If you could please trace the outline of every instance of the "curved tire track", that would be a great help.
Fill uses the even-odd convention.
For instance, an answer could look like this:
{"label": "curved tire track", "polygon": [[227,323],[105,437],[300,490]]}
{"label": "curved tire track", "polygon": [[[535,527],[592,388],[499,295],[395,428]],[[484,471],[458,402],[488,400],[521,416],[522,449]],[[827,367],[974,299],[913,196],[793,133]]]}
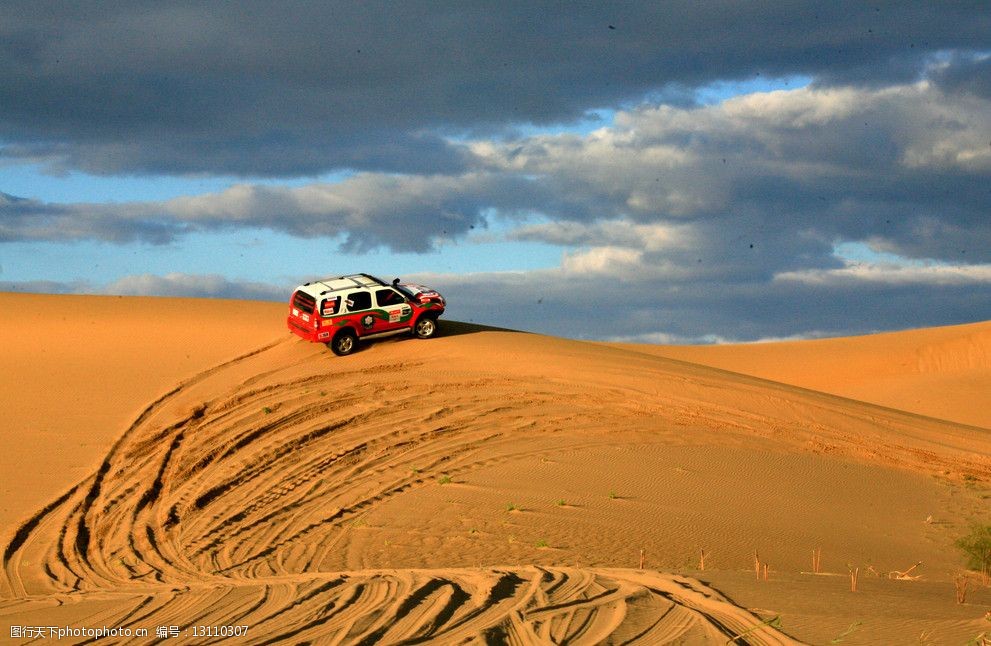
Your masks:
{"label": "curved tire track", "polygon": [[[326,575],[318,572],[322,555],[336,545],[352,519],[395,497],[434,482],[442,474],[454,475],[543,451],[519,439],[522,434],[561,434],[561,447],[604,442],[601,429],[642,420],[645,408],[622,395],[567,381],[457,373],[418,378],[431,364],[410,362],[361,368],[361,363],[330,360],[323,350],[282,340],[195,375],[147,406],[115,443],[95,473],[23,523],[3,550],[0,611],[30,598],[59,598],[82,604],[95,595],[134,595],[141,620],[161,625],[185,625],[193,615],[199,623],[246,623],[255,629],[247,643],[324,638],[346,642],[492,639],[520,643],[617,641],[639,643],[699,638],[727,640],[747,630],[751,643],[790,643],[787,639],[695,580],[642,572],[545,568]],[[797,442],[819,433],[807,419],[775,419],[696,400],[676,393],[658,397],[649,412],[668,423],[714,426],[757,435],[793,435]],[[229,595],[232,601],[214,608],[208,600],[215,594]],[[831,399],[816,402],[822,409],[840,405]]]}

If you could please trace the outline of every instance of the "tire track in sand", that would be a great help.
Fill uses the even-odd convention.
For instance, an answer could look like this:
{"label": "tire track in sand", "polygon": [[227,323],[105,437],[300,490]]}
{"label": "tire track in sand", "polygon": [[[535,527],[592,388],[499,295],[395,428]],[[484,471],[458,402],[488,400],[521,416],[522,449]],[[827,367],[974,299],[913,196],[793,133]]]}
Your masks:
{"label": "tire track in sand", "polygon": [[[255,581],[198,584],[181,591],[118,593],[111,610],[89,611],[108,600],[105,593],[76,594],[46,614],[54,625],[65,625],[62,615],[98,617],[100,624],[132,629],[172,625],[180,630],[181,639],[144,638],[127,640],[139,644],[176,643],[208,644],[234,642],[239,644],[318,643],[339,644],[502,643],[528,645],[556,643],[591,644],[725,643],[734,638],[741,644],[789,645],[798,643],[695,580],[673,575],[632,570],[519,567],[509,568],[343,572],[330,575],[302,575]],[[247,634],[193,637],[197,626],[247,627]],[[554,603],[549,602],[551,587],[559,587]]]}
{"label": "tire track in sand", "polygon": [[[561,394],[530,383],[488,378],[450,384],[461,391],[457,405],[451,405],[437,388],[420,384],[390,389],[398,373],[417,371],[417,364],[392,365],[345,375],[327,372],[326,357],[279,342],[193,376],[149,405],[114,445],[95,473],[23,523],[3,552],[5,581],[0,609],[15,612],[28,600],[59,598],[63,610],[114,594],[120,613],[100,613],[101,621],[118,625],[251,625],[248,644],[324,638],[349,643],[491,640],[539,643],[548,638],[590,644],[608,635],[628,635],[630,643],[649,643],[660,634],[675,638],[741,632],[760,626],[760,621],[707,590],[712,608],[686,610],[677,596],[661,594],[623,574],[555,569],[364,573],[323,576],[310,573],[312,558],[344,532],[348,519],[397,494],[432,482],[432,472],[461,473],[474,467],[529,455],[517,445],[514,431],[573,427],[580,416],[546,405]],[[661,575],[654,575],[654,590],[675,585]],[[768,643],[784,643],[774,630],[764,629]],[[314,548],[292,549],[302,542]],[[636,627],[624,618],[636,616]]]}
{"label": "tire track in sand", "polygon": [[[148,625],[187,625],[193,616],[198,623],[245,623],[254,631],[247,643],[273,643],[281,639],[336,639],[347,643],[446,640],[595,643],[604,639],[632,643],[732,637],[746,631],[752,643],[789,643],[788,639],[696,581],[657,573],[546,568],[318,574],[316,557],[335,544],[354,518],[386,500],[435,481],[440,473],[455,474],[538,452],[520,443],[520,434],[600,429],[605,418],[627,419],[623,398],[594,399],[583,385],[486,375],[440,374],[417,378],[429,365],[412,361],[372,367],[330,359],[322,350],[279,341],[194,376],[150,404],[116,442],[94,474],[24,522],[4,549],[0,612],[30,599],[60,598],[69,606],[112,595],[143,600],[136,617]],[[217,593],[231,600],[213,608]],[[577,447],[574,433],[561,441]],[[668,416],[680,417],[683,411],[673,406]]]}

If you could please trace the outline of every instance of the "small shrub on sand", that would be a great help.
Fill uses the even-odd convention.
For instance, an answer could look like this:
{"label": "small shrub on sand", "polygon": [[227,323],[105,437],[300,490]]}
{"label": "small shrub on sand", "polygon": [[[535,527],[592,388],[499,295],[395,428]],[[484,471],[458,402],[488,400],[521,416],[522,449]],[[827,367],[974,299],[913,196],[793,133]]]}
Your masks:
{"label": "small shrub on sand", "polygon": [[440,485],[450,484],[452,481],[451,476],[444,474],[438,481]]}
{"label": "small shrub on sand", "polygon": [[558,499],[556,502],[557,506],[565,506],[566,503],[564,499]]}
{"label": "small shrub on sand", "polygon": [[981,573],[986,581],[991,571],[991,525],[974,524],[969,535],[962,537],[956,541],[955,545],[964,552],[968,560],[968,567]]}
{"label": "small shrub on sand", "polygon": [[519,507],[513,503],[511,502],[506,505],[506,510],[507,512],[518,511]]}

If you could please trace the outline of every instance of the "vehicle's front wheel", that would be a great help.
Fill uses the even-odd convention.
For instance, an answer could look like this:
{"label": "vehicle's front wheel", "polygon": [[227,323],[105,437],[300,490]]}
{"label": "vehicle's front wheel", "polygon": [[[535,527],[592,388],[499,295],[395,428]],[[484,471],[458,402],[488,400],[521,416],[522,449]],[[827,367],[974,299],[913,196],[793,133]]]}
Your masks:
{"label": "vehicle's front wheel", "polygon": [[414,334],[417,338],[424,339],[432,337],[436,334],[438,327],[436,317],[425,315],[418,319],[414,326]]}
{"label": "vehicle's front wheel", "polygon": [[343,356],[353,353],[357,347],[357,337],[351,330],[343,330],[336,335],[331,342],[326,345],[338,356]]}

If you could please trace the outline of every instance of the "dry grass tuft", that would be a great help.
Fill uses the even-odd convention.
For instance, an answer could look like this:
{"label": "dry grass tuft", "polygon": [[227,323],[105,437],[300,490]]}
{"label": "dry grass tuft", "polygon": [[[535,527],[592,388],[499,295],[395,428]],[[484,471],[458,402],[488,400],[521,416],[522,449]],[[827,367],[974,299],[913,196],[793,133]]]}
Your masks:
{"label": "dry grass tuft", "polygon": [[966,604],[967,595],[973,582],[967,575],[959,575],[954,579],[955,591],[955,596],[957,604]]}
{"label": "dry grass tuft", "polygon": [[910,574],[922,564],[921,560],[914,565],[903,571],[894,570],[888,573],[888,578],[900,580],[916,580],[920,579],[922,575],[914,575]]}

